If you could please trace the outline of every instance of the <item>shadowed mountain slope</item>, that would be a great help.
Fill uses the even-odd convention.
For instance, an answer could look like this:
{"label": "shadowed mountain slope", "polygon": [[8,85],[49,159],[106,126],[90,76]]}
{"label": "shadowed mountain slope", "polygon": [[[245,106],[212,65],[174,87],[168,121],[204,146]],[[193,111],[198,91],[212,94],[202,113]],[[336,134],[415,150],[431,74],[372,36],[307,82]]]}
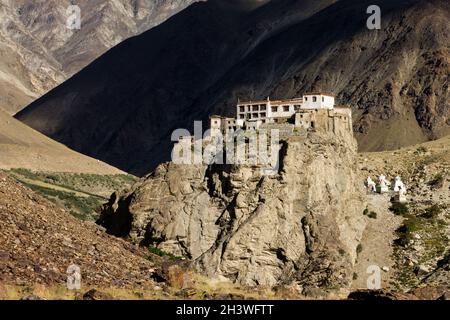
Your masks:
{"label": "shadowed mountain slope", "polygon": [[195,119],[205,120],[213,113],[231,114],[237,98],[245,99],[293,97],[310,90],[326,90],[337,94],[340,103],[350,103],[354,109],[355,127],[362,150],[391,149],[444,135],[449,132],[448,81],[450,67],[448,46],[450,9],[447,0],[414,0],[378,1],[383,13],[381,30],[367,30],[366,25],[368,1],[296,1],[284,0],[272,1],[255,9],[215,0],[193,5],[163,24],[139,36],[123,42],[66,82],[26,108],[16,117],[39,131],[77,150],[137,174],[144,174],[169,157],[171,148],[170,135],[174,128],[191,128]]}

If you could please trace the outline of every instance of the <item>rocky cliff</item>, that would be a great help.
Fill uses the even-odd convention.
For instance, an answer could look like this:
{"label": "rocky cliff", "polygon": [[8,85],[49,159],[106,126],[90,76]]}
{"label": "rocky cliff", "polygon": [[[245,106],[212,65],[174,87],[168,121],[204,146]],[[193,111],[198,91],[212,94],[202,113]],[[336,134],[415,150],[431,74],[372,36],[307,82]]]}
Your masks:
{"label": "rocky cliff", "polygon": [[135,242],[156,247],[167,252],[192,259],[197,267],[211,276],[221,275],[241,284],[274,286],[280,284],[298,284],[306,293],[311,288],[329,289],[348,286],[351,280],[351,270],[356,258],[356,251],[365,223],[361,213],[364,208],[364,202],[355,171],[356,144],[353,139],[338,138],[330,134],[309,132],[307,137],[290,137],[284,141],[280,153],[280,164],[278,173],[274,175],[262,175],[259,167],[224,165],[178,165],[171,163],[162,164],[151,174],[145,177],[130,190],[121,194],[114,194],[104,209],[100,221],[110,233],[120,236],[128,236]]}

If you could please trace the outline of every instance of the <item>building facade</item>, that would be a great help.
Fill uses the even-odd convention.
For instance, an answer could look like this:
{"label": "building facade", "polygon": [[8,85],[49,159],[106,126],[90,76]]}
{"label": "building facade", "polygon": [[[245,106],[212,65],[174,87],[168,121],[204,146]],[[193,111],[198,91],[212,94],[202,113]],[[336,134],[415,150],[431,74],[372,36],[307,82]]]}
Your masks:
{"label": "building facade", "polygon": [[352,131],[352,118],[351,109],[346,106],[335,106],[335,97],[330,94],[322,92],[305,93],[302,98],[298,98],[281,100],[270,100],[268,97],[266,100],[238,102],[236,106],[236,117],[232,118],[217,116],[210,116],[210,123],[212,137],[218,133],[225,134],[240,128],[245,129],[259,129],[261,126],[266,127],[271,124],[290,124],[296,128],[311,129],[318,129],[318,128],[335,132],[342,130]]}

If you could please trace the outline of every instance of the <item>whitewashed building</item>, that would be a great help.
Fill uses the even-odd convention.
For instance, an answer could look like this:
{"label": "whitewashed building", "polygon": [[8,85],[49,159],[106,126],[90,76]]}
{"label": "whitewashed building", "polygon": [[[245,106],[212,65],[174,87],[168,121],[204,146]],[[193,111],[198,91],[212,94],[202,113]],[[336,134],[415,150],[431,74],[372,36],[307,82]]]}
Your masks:
{"label": "whitewashed building", "polygon": [[342,128],[345,130],[351,130],[351,109],[347,106],[335,106],[335,97],[331,94],[323,92],[312,92],[304,95],[300,98],[277,100],[269,100],[271,99],[252,101],[238,101],[236,108],[236,117],[232,118],[217,116],[211,116],[210,121],[211,135],[215,135],[215,133],[224,133],[236,130],[240,128],[249,129],[258,129],[260,126],[272,124],[282,124],[290,122],[296,127],[307,129],[309,128],[314,129],[318,127],[336,132]]}

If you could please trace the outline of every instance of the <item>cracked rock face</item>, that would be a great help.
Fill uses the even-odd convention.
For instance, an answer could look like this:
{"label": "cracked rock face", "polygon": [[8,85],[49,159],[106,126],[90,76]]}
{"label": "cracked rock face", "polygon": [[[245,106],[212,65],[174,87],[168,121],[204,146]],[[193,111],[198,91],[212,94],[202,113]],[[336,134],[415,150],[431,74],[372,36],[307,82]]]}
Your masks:
{"label": "cracked rock face", "polygon": [[365,226],[361,212],[365,206],[361,189],[356,177],[356,145],[352,137],[337,137],[323,133],[310,133],[305,137],[291,137],[284,141],[280,153],[280,168],[277,174],[270,176],[262,175],[259,167],[223,165],[177,165],[170,163],[160,165],[155,172],[144,178],[129,191],[119,195],[115,194],[105,207],[100,221],[110,233],[120,236],[130,236],[133,241],[157,247],[162,250],[192,259],[197,268],[212,276],[221,275],[241,284],[270,286],[295,283],[307,293],[310,288],[333,289],[345,287],[350,283],[352,267],[356,258],[356,249]]}

